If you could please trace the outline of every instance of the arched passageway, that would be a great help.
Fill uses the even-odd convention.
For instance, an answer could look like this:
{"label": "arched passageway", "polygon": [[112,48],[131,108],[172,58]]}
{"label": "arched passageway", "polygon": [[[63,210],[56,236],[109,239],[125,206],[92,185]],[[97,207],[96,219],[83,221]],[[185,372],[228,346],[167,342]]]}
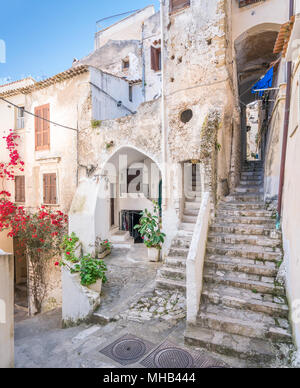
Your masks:
{"label": "arched passageway", "polygon": [[243,154],[243,160],[259,159],[263,157],[263,153],[266,139],[266,128],[265,124],[268,118],[268,113],[276,92],[275,90],[253,93],[253,86],[273,67],[273,80],[272,85],[276,84],[276,80],[279,74],[279,70],[277,61],[278,57],[273,51],[280,25],[275,23],[268,23],[258,25],[246,31],[237,38],[234,45],[235,51],[239,101],[241,109],[242,136]]}
{"label": "arched passageway", "polygon": [[141,211],[145,209],[151,210],[153,206],[153,201],[160,202],[161,171],[158,165],[152,158],[136,148],[130,147],[122,147],[113,153],[103,165],[93,178],[86,178],[81,181],[74,197],[70,213],[70,232],[75,232],[82,242],[84,240],[84,250],[91,252],[97,236],[103,239],[110,239],[115,245],[119,243],[142,243],[141,239],[134,227],[139,221]]}

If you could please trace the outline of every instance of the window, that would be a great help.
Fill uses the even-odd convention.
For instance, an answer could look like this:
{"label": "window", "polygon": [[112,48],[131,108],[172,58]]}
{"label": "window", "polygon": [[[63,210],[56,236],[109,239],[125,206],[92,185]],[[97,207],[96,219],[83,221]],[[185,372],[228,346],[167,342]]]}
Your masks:
{"label": "window", "polygon": [[16,176],[15,179],[15,202],[22,203],[26,202],[25,201],[25,176]]}
{"label": "window", "polygon": [[17,129],[23,129],[24,127],[24,107],[21,107],[17,108]]}
{"label": "window", "polygon": [[239,2],[239,6],[240,8],[245,6],[253,4],[259,2],[264,1],[262,0],[238,0]]}
{"label": "window", "polygon": [[173,12],[179,10],[188,6],[190,6],[190,0],[170,0],[170,12]]}
{"label": "window", "polygon": [[161,48],[156,48],[152,46],[151,47],[151,69],[155,71],[160,71],[161,69]]}
{"label": "window", "polygon": [[35,116],[36,114],[35,121],[35,150],[45,150],[50,149],[50,122],[49,124],[50,116],[50,108],[49,104],[45,104],[47,105],[40,106],[35,108]]}
{"label": "window", "polygon": [[133,100],[133,86],[129,84],[129,101],[132,102]]}
{"label": "window", "polygon": [[44,174],[43,177],[43,203],[46,204],[57,204],[57,195],[56,180],[56,176],[55,172],[50,174]]}
{"label": "window", "polygon": [[123,60],[122,63],[122,67],[123,71],[127,71],[129,69],[130,63],[128,58],[127,58]]}

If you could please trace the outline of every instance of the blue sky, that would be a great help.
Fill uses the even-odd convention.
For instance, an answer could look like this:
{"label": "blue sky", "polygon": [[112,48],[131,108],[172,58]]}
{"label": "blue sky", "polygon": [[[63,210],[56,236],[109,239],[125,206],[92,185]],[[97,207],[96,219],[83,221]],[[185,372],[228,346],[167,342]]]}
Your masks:
{"label": "blue sky", "polygon": [[0,85],[4,80],[13,81],[28,76],[32,76],[39,80],[43,77],[48,77],[65,70],[71,66],[74,57],[81,58],[93,50],[93,40],[96,29],[96,21],[107,16],[142,8],[153,3],[158,10],[158,0],[118,0],[111,1],[101,0],[11,0],[6,2],[1,1],[0,12],[0,40],[4,40],[6,47],[6,63],[0,63]]}

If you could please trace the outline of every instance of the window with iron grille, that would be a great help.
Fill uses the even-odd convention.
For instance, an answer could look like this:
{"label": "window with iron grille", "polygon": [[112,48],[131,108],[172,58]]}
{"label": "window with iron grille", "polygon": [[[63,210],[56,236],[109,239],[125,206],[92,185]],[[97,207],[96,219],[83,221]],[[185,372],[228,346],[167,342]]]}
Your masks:
{"label": "window with iron grille", "polygon": [[238,0],[240,9],[242,7],[243,7],[256,3],[261,2],[266,0]]}

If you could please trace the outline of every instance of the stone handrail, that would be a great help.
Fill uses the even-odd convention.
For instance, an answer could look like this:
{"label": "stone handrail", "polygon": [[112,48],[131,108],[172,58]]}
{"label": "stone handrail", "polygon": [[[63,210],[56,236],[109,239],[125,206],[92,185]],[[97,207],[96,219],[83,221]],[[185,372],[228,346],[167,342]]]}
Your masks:
{"label": "stone handrail", "polygon": [[192,239],[192,240],[187,259],[186,268],[186,281],[187,289],[186,287],[187,299],[187,324],[195,324],[199,308],[203,282],[203,271],[206,248],[207,237],[210,219],[211,207],[210,195],[207,191],[203,196],[203,197]]}

